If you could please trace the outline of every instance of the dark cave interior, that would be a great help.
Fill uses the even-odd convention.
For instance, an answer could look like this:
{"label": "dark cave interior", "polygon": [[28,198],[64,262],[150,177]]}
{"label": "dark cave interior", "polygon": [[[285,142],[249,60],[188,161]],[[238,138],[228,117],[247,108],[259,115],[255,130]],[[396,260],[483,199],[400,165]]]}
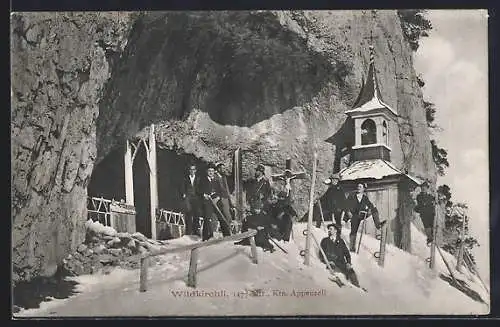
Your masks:
{"label": "dark cave interior", "polygon": [[[192,162],[196,164],[199,176],[205,176],[208,163],[190,154],[180,153],[174,150],[162,149],[158,147],[157,152],[158,203],[160,208],[178,212],[182,211],[180,188],[183,178],[187,173],[188,167]],[[119,147],[110,152],[94,169],[88,188],[88,196],[119,200],[125,199],[124,147]],[[146,150],[142,145],[134,160],[133,166],[134,184],[134,198],[136,213],[136,231],[141,233],[151,238],[150,211],[150,196],[149,169],[146,158]],[[227,171],[227,178],[229,189],[233,191],[233,171]]]}

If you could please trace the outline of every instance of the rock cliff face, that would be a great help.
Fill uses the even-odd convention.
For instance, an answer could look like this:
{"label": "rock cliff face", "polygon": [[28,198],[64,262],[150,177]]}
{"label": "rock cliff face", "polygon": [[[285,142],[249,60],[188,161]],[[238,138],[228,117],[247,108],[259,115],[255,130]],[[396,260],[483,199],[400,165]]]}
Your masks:
{"label": "rock cliff face", "polygon": [[[294,181],[294,200],[300,215],[306,212],[312,168],[312,148],[316,145],[319,153],[318,182],[333,172],[336,149],[330,140],[345,123],[345,112],[355,101],[367,70],[369,37],[372,30],[377,74],[383,99],[400,113],[396,133],[400,146],[392,149],[392,159],[397,166],[419,176],[434,179],[435,175],[421,94],[413,67],[411,51],[402,34],[399,19],[394,11],[345,11],[263,12],[198,12],[148,13],[135,16],[126,13],[44,14],[23,14],[12,18],[12,159],[12,193],[14,269],[16,279],[29,279],[35,274],[49,274],[65,255],[83,240],[83,223],[85,219],[86,189],[93,167],[127,138],[143,133],[149,124],[158,123],[158,145],[208,161],[221,160],[230,165],[232,151],[239,147],[243,150],[243,167],[244,179],[251,175],[257,162],[262,162],[271,173],[283,170],[286,157],[293,158],[294,169],[305,169],[309,175],[307,179]],[[324,185],[317,183],[316,195],[325,192]]]}
{"label": "rock cliff face", "polygon": [[35,275],[53,275],[58,264],[67,253],[83,241],[87,188],[96,156],[96,120],[99,113],[98,106],[104,85],[110,76],[112,60],[126,45],[130,18],[129,14],[89,13],[24,13],[11,16],[12,100],[11,118],[12,158],[11,185],[13,222],[12,229],[13,266],[14,280],[29,280]]}

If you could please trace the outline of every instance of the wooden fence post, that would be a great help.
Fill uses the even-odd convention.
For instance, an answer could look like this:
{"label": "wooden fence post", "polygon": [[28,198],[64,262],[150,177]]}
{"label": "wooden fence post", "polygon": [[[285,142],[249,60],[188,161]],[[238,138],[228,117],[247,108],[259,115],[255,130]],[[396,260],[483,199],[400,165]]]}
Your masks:
{"label": "wooden fence post", "polygon": [[250,239],[251,250],[252,258],[252,262],[255,264],[259,263],[258,262],[257,254],[257,250],[255,241],[255,237],[253,236],[251,236]]}
{"label": "wooden fence post", "polygon": [[436,247],[440,245],[438,243],[437,245],[437,240],[439,224],[438,222],[441,218],[441,214],[443,214],[438,193],[436,191],[436,210],[433,225],[433,240],[431,244],[431,252],[429,265],[430,269],[435,269],[436,267],[435,263],[436,253]]}
{"label": "wooden fence post", "polygon": [[130,205],[134,206],[134,196],[133,173],[133,166],[132,151],[130,142],[127,139],[126,144],[126,151],[124,155],[125,190],[126,196],[126,203]]}
{"label": "wooden fence post", "polygon": [[190,263],[189,269],[188,276],[187,286],[195,288],[197,283],[197,277],[196,279],[197,270],[198,254],[199,248],[195,248],[191,250]]}
{"label": "wooden fence post", "polygon": [[466,219],[465,214],[462,218],[462,225],[460,233],[460,245],[459,250],[457,254],[456,269],[457,271],[462,272],[463,259],[464,255],[464,250],[465,230],[465,221]]}
{"label": "wooden fence post", "polygon": [[147,257],[142,257],[140,261],[140,292],[146,292],[147,290],[147,282],[148,274],[149,258]]}
{"label": "wooden fence post", "polygon": [[312,233],[312,222],[314,206],[314,193],[316,174],[317,165],[317,161],[318,155],[316,149],[316,144],[314,148],[313,161],[313,166],[312,179],[310,193],[309,209],[308,216],[307,229],[308,233],[306,236],[306,240],[305,259],[304,264],[308,266],[310,265],[310,259],[311,253],[310,255],[311,245],[311,238],[310,234]]}
{"label": "wooden fence post", "polygon": [[387,228],[388,228],[387,223],[386,225],[382,227],[381,234],[380,248],[378,264],[379,266],[383,267],[385,263],[385,256],[386,246]]}
{"label": "wooden fence post", "polygon": [[147,289],[147,285],[149,261],[151,257],[170,253],[174,253],[187,251],[191,251],[189,271],[188,274],[187,286],[195,288],[197,283],[197,273],[198,253],[200,248],[218,244],[225,242],[243,239],[250,238],[252,254],[252,263],[258,263],[257,252],[254,236],[256,235],[256,230],[253,229],[243,233],[224,237],[221,239],[214,239],[203,242],[193,244],[171,249],[169,248],[164,248],[144,256],[140,260],[140,292],[145,292]]}
{"label": "wooden fence post", "polygon": [[149,142],[148,157],[150,184],[150,208],[151,230],[151,237],[153,240],[157,240],[156,221],[156,210],[158,207],[158,196],[157,163],[156,141],[155,132],[155,125],[151,124],[149,132]]}

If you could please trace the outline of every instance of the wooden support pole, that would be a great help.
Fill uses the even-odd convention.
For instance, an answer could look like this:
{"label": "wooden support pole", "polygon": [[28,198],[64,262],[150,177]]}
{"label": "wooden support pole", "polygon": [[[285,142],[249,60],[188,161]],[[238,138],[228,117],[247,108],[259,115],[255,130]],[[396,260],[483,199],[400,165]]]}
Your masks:
{"label": "wooden support pole", "polygon": [[235,186],[236,208],[236,220],[240,223],[243,219],[243,202],[242,193],[241,176],[242,172],[241,163],[241,148],[237,148],[234,154],[234,170]]}
{"label": "wooden support pole", "polygon": [[257,250],[255,241],[255,237],[253,236],[251,236],[250,239],[251,250],[252,258],[252,262],[256,264],[258,263]]}
{"label": "wooden support pole", "polygon": [[140,292],[146,292],[147,290],[148,269],[149,263],[149,257],[141,257],[140,264]]}
{"label": "wooden support pole", "polygon": [[234,241],[249,238],[253,238],[249,241],[253,244],[252,250],[253,258],[252,262],[257,263],[257,250],[256,250],[254,237],[258,231],[251,229],[249,231],[224,237],[219,239],[213,239],[206,241],[192,244],[176,248],[164,248],[159,250],[155,250],[141,258],[140,263],[140,286],[139,290],[144,293],[147,289],[147,280],[149,261],[151,257],[169,253],[170,254],[175,253],[179,253],[187,251],[191,251],[190,264],[187,285],[192,287],[196,287],[197,261],[199,248],[206,247],[226,242]]}
{"label": "wooden support pole", "polygon": [[429,267],[434,270],[436,265],[435,264],[436,250],[437,244],[437,238],[438,232],[437,234],[438,225],[439,227],[438,221],[440,218],[442,213],[440,201],[438,195],[437,191],[436,194],[436,214],[434,218],[433,229],[433,238],[431,246],[431,253],[430,258]]}
{"label": "wooden support pole", "polygon": [[454,274],[448,262],[445,258],[440,248],[438,246],[437,248],[438,252],[440,255],[443,261],[444,262],[447,269],[450,274],[451,277],[456,284],[458,284]]}
{"label": "wooden support pole", "polygon": [[187,286],[191,287],[196,288],[197,280],[197,272],[198,254],[199,248],[195,248],[191,250],[190,262],[188,276]]}
{"label": "wooden support pole", "polygon": [[387,224],[386,225],[382,227],[381,234],[380,246],[378,264],[379,266],[384,267],[385,261],[386,244],[387,230],[388,227]]}
{"label": "wooden support pole", "polygon": [[356,253],[359,254],[360,249],[362,242],[363,235],[365,234],[366,230],[366,214],[365,212],[365,217],[361,223],[361,231],[360,235],[357,249]]}
{"label": "wooden support pole", "polygon": [[131,146],[129,141],[127,139],[126,144],[126,150],[124,156],[125,179],[125,185],[126,203],[130,205],[134,206],[134,196],[133,173],[133,163],[132,159]]}
{"label": "wooden support pole", "polygon": [[456,270],[460,272],[462,272],[463,258],[464,254],[464,250],[465,230],[465,223],[466,219],[465,215],[461,218],[463,219],[462,224],[460,235],[460,245],[459,250],[457,254]]}
{"label": "wooden support pole", "polygon": [[158,207],[158,197],[157,174],[157,161],[156,148],[155,129],[155,125],[151,124],[149,132],[149,152],[150,184],[150,192],[151,200],[150,198],[151,221],[151,238],[155,240],[157,239],[156,230],[156,211]]}
{"label": "wooden support pole", "polygon": [[307,234],[306,238],[305,259],[304,264],[308,266],[310,265],[311,247],[312,222],[314,206],[314,194],[316,174],[317,159],[318,155],[316,149],[315,149],[313,157],[313,166],[312,179],[310,193],[309,210],[308,215]]}
{"label": "wooden support pole", "polygon": [[321,203],[320,199],[318,199],[317,203],[318,205],[321,218],[322,223],[321,223],[325,229],[326,229],[324,216]]}

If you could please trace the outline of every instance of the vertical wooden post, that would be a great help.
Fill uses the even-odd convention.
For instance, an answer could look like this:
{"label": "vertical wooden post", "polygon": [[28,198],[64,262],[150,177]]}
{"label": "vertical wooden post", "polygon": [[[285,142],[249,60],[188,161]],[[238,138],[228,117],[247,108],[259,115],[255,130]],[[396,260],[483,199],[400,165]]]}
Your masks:
{"label": "vertical wooden post", "polygon": [[[321,218],[322,223],[321,223],[325,229],[326,229],[324,216],[321,203],[320,199],[318,199],[317,203],[318,205]],[[333,220],[332,223],[334,222]]]}
{"label": "vertical wooden post", "polygon": [[148,269],[149,263],[149,257],[141,257],[140,262],[140,292],[146,292],[147,290]]}
{"label": "vertical wooden post", "polygon": [[195,249],[191,250],[190,263],[189,269],[188,276],[187,286],[195,288],[197,283],[197,278],[196,273],[197,275],[197,270],[198,254],[199,248],[193,248]]}
{"label": "vertical wooden post", "polygon": [[436,213],[434,218],[433,229],[433,240],[431,246],[431,252],[429,266],[431,269],[435,269],[435,264],[437,240],[437,230],[439,225],[438,222],[442,213],[441,211],[441,207],[440,203],[439,196],[436,189]]}
{"label": "vertical wooden post", "polygon": [[258,263],[257,252],[255,240],[255,238],[256,237],[252,236],[250,238],[251,251],[252,257],[252,262],[256,264]]}
{"label": "vertical wooden post", "polygon": [[356,253],[359,254],[360,249],[362,241],[362,238],[363,236],[366,232],[366,214],[365,212],[365,217],[361,223],[361,231],[358,243],[358,245]]}
{"label": "vertical wooden post", "polygon": [[156,210],[158,207],[158,197],[157,174],[157,159],[156,150],[155,129],[155,125],[151,124],[149,132],[149,149],[150,187],[150,193],[151,199],[150,203],[151,215],[151,238],[155,240],[157,239],[156,230]]}
{"label": "vertical wooden post", "polygon": [[462,272],[462,268],[464,252],[464,248],[465,230],[466,221],[466,217],[465,215],[461,218],[463,219],[462,224],[462,226],[460,234],[460,245],[459,250],[457,256],[456,270],[460,272]]}
{"label": "vertical wooden post", "polygon": [[241,149],[239,148],[235,150],[234,159],[234,171],[235,185],[236,207],[237,212],[236,213],[236,220],[240,223],[243,219],[243,201],[242,196],[241,175],[242,171],[241,166]]}
{"label": "vertical wooden post", "polygon": [[126,144],[126,150],[124,156],[125,179],[125,185],[126,203],[130,205],[134,206],[134,196],[133,173],[133,166],[131,148],[130,142],[127,139]]}
{"label": "vertical wooden post", "polygon": [[305,258],[304,264],[308,266],[310,265],[311,240],[312,226],[312,222],[314,206],[314,194],[316,174],[317,159],[318,155],[315,148],[313,158],[313,165],[312,180],[310,192],[309,210],[308,215],[307,233],[306,237]]}
{"label": "vertical wooden post", "polygon": [[385,258],[386,244],[387,230],[388,226],[386,223],[386,225],[382,227],[381,234],[380,248],[378,264],[379,266],[383,267],[385,263]]}

